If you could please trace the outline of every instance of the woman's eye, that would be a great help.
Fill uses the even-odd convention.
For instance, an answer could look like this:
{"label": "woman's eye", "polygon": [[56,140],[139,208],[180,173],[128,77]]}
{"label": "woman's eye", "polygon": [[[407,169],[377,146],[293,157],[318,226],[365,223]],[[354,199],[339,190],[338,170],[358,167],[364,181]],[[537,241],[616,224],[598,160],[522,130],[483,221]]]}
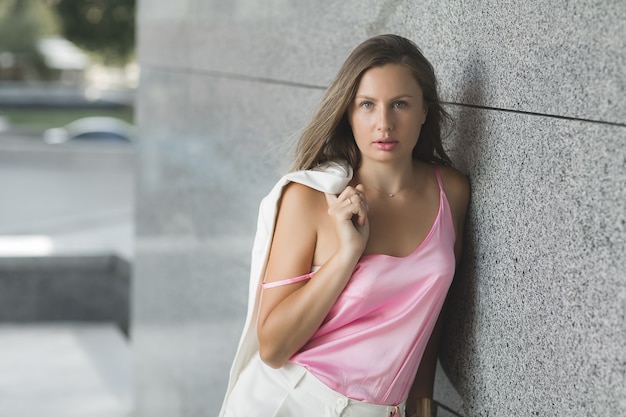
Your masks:
{"label": "woman's eye", "polygon": [[367,109],[368,110],[372,108],[373,106],[374,105],[370,102],[364,102],[360,105],[363,109]]}
{"label": "woman's eye", "polygon": [[394,107],[400,109],[405,108],[407,105],[407,103],[403,101],[399,101],[394,103]]}

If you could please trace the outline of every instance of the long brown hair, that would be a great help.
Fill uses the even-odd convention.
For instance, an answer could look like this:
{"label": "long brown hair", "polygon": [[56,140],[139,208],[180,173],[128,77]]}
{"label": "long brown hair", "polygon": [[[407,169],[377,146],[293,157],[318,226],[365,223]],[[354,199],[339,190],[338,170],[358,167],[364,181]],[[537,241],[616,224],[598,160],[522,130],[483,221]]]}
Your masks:
{"label": "long brown hair", "polygon": [[336,77],[326,91],[319,106],[301,135],[296,148],[292,170],[310,169],[323,162],[345,160],[356,170],[360,165],[361,156],[348,121],[347,111],[354,98],[362,76],[368,69],[389,64],[401,64],[409,69],[422,89],[424,103],[428,110],[426,120],[421,129],[418,141],[413,151],[413,158],[432,163],[447,165],[452,163],[442,147],[442,125],[450,119],[448,113],[442,108],[437,89],[437,82],[433,67],[420,50],[412,41],[396,35],[387,34],[370,38],[358,46],[347,58]]}

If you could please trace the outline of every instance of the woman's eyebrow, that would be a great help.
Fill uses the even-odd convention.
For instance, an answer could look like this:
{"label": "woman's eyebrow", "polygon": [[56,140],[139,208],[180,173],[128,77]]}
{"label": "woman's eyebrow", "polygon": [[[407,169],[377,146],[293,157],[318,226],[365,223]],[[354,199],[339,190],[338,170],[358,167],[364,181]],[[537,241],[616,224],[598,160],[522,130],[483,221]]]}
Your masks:
{"label": "woman's eyebrow", "polygon": [[[402,98],[412,98],[413,96],[409,94],[401,94],[397,96],[391,98],[390,101],[394,101],[399,99]],[[360,99],[364,99],[372,101],[376,101],[376,99],[367,95],[359,94],[360,95],[356,95],[355,98]]]}

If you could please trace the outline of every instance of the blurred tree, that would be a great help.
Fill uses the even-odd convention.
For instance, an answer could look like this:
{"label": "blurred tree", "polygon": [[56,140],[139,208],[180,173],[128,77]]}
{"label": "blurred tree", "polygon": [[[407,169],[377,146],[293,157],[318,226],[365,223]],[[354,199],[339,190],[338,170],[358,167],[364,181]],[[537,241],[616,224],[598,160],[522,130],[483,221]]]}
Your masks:
{"label": "blurred tree", "polygon": [[133,56],[135,44],[135,0],[53,0],[54,6],[58,13],[61,20],[61,33],[69,40],[81,47],[96,54],[106,64],[123,64],[128,62]]}
{"label": "blurred tree", "polygon": [[38,41],[40,37],[55,32],[55,19],[48,6],[40,0],[0,0],[0,79],[18,80],[33,79],[45,79],[49,77],[50,73],[38,48]]}

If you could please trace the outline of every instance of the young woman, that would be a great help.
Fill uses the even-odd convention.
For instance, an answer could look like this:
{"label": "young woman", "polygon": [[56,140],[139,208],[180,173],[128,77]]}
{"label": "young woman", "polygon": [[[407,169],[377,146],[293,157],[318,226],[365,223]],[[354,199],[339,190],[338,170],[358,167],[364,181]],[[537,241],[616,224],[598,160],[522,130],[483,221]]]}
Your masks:
{"label": "young woman", "polygon": [[316,113],[301,135],[292,172],[282,179],[262,204],[251,275],[251,297],[246,327],[231,374],[231,380],[220,416],[232,417],[271,416],[417,416],[418,398],[432,398],[442,308],[461,254],[463,225],[469,201],[469,185],[466,177],[451,167],[441,143],[442,124],[447,116],[440,103],[433,67],[411,41],[393,34],[370,38],[354,50],[327,91]]}

